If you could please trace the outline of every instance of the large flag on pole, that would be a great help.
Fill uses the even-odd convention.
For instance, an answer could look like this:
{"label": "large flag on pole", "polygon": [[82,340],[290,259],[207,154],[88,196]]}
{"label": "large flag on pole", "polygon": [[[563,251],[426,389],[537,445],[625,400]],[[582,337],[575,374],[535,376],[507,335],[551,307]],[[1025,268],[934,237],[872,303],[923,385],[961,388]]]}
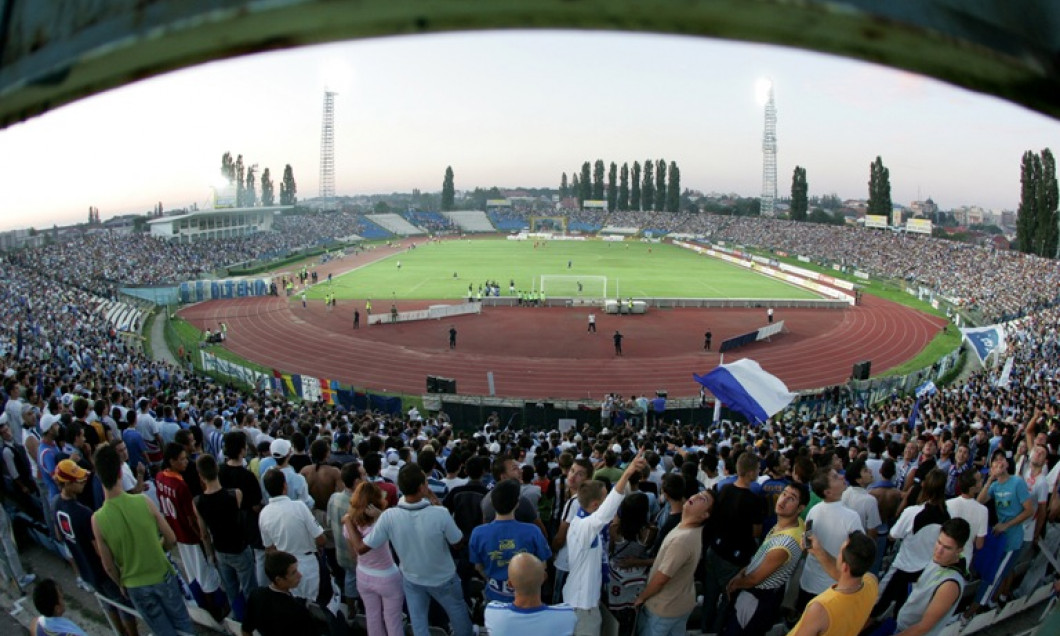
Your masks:
{"label": "large flag on pole", "polygon": [[716,398],[733,410],[747,417],[752,423],[763,422],[790,404],[796,395],[788,391],[786,385],[778,378],[763,370],[755,360],[743,359],[733,363],[721,365],[703,376],[693,374],[694,379],[712,392]]}
{"label": "large flag on pole", "polygon": [[986,327],[966,328],[960,328],[964,340],[968,342],[981,364],[985,366],[986,359],[993,353],[1003,354],[1007,349],[1004,331],[1002,325],[991,325]]}

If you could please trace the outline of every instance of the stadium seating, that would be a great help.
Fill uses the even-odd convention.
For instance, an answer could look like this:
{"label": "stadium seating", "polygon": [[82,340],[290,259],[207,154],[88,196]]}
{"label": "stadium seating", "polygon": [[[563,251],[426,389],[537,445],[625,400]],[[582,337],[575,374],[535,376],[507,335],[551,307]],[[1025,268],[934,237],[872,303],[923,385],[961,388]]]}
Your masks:
{"label": "stadium seating", "polygon": [[488,216],[483,211],[452,211],[444,213],[461,231],[471,233],[491,233],[496,231]]}
{"label": "stadium seating", "polygon": [[403,217],[397,214],[389,213],[391,214],[378,214],[366,215],[366,219],[372,222],[397,236],[405,236],[422,235],[426,233],[423,229],[419,228],[412,224]]}

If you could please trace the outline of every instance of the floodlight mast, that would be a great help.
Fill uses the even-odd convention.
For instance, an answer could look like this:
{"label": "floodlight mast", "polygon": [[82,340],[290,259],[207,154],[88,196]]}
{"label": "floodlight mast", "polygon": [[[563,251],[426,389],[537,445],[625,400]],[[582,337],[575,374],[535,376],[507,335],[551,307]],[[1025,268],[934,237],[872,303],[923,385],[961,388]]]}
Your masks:
{"label": "floodlight mast", "polygon": [[334,132],[334,97],[338,93],[325,89],[321,137],[319,191],[319,195],[325,208],[328,208],[335,196]]}
{"label": "floodlight mast", "polygon": [[775,202],[777,195],[777,168],[776,157],[777,149],[776,126],[776,110],[772,83],[768,89],[768,99],[765,106],[765,118],[762,151],[763,149],[763,176],[760,215],[764,217],[772,217],[776,216],[775,207]]}

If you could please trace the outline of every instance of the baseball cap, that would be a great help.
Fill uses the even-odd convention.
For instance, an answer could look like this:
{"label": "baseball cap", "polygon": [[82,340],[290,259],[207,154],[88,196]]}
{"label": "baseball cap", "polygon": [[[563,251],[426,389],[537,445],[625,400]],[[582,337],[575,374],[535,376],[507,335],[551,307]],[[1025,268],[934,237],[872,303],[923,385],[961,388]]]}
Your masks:
{"label": "baseball cap", "polygon": [[398,464],[400,460],[399,456],[397,452],[391,449],[386,455],[386,459],[389,464],[394,465]]}
{"label": "baseball cap", "polygon": [[73,461],[69,459],[64,459],[58,463],[53,476],[54,480],[62,484],[85,481],[89,478],[90,472],[80,467]]}
{"label": "baseball cap", "polygon": [[277,439],[272,441],[269,448],[271,456],[278,459],[287,457],[291,452],[291,445],[289,441],[284,439]]}

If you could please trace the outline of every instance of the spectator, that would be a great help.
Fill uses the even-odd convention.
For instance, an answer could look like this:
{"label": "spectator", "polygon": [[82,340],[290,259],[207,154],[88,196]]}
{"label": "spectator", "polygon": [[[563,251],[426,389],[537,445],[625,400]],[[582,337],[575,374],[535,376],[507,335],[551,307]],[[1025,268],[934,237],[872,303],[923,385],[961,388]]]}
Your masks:
{"label": "spectator", "polygon": [[31,620],[30,627],[30,633],[34,635],[43,634],[61,634],[65,636],[87,636],[86,632],[69,619],[63,616],[66,609],[64,594],[60,585],[52,579],[48,578],[39,582],[34,589],[33,596],[33,603],[40,615]]}
{"label": "spectator", "polygon": [[[154,504],[141,495],[127,495],[120,482],[121,460],[113,446],[100,446],[94,457],[94,463],[105,492],[105,504],[92,516],[92,528],[103,565],[110,578],[124,590],[152,632],[160,636],[175,636],[178,632],[191,633],[193,628],[175,572],[163,550],[172,548],[177,542],[174,532]],[[160,544],[157,534],[163,535]]]}
{"label": "spectator", "polygon": [[215,565],[237,622],[242,622],[246,601],[257,586],[253,553],[247,542],[247,536],[241,520],[241,510],[243,494],[239,489],[223,489],[219,480],[219,466],[212,455],[202,455],[196,461],[198,473],[204,484],[204,492],[193,500],[203,546],[207,558]]}
{"label": "spectator", "polygon": [[695,605],[694,575],[703,549],[702,527],[711,514],[714,498],[708,491],[693,496],[686,501],[679,526],[667,536],[652,566],[647,584],[634,601],[634,606],[642,608],[642,614],[639,633],[643,635],[685,634],[688,619]]}
{"label": "spectator", "polygon": [[301,574],[298,568],[299,560],[292,554],[282,551],[274,551],[267,555],[265,561],[265,571],[269,581],[269,585],[253,589],[247,604],[246,615],[241,627],[243,636],[252,636],[256,632],[264,636],[316,636],[320,633],[303,597],[294,594],[294,590],[301,585]]}
{"label": "spectator", "polygon": [[486,579],[486,598],[490,601],[511,602],[514,598],[514,591],[508,583],[507,566],[513,555],[523,552],[531,553],[546,562],[552,554],[540,529],[532,524],[516,521],[514,515],[520,496],[520,483],[510,478],[499,483],[490,493],[496,516],[492,522],[476,527],[471,534],[469,543],[470,561]]}
{"label": "spectator", "polygon": [[398,483],[404,499],[397,507],[387,509],[379,518],[371,534],[362,541],[357,532],[352,534],[353,543],[359,556],[390,541],[401,562],[400,568],[404,578],[403,584],[413,631],[416,636],[428,636],[428,605],[432,598],[440,604],[448,616],[453,633],[457,636],[470,636],[472,630],[467,606],[464,602],[461,583],[452,560],[446,556],[450,545],[458,545],[463,539],[461,532],[444,508],[432,505],[428,498],[430,494],[423,471],[415,464],[407,464],[400,473]]}
{"label": "spectator", "polygon": [[259,516],[259,524],[263,543],[267,553],[277,550],[295,555],[298,561],[299,583],[290,589],[292,594],[311,601],[316,601],[320,583],[320,564],[317,551],[325,544],[324,532],[307,507],[301,502],[292,500],[288,495],[288,483],[282,469],[271,468],[264,475],[265,488],[270,497],[269,503],[263,508]]}
{"label": "spectator", "polygon": [[751,484],[756,482],[759,472],[759,458],[751,452],[744,452],[737,460],[737,479],[732,483],[720,489],[714,507],[717,518],[725,521],[715,525],[713,535],[709,540],[709,550],[704,558],[703,594],[704,600],[702,623],[704,632],[719,633],[722,628],[728,604],[727,597],[724,592],[730,580],[749,563],[756,550],[756,541],[761,535],[765,514],[763,497],[751,491]]}
{"label": "spectator", "polygon": [[863,629],[875,602],[878,589],[877,578],[868,571],[875,560],[875,542],[861,531],[854,531],[841,545],[835,558],[822,546],[817,533],[812,534],[807,541],[810,552],[827,577],[837,582],[811,600],[789,636],[806,636],[822,634],[830,634],[854,636]]}
{"label": "spectator", "polygon": [[606,497],[604,485],[600,481],[590,480],[582,483],[578,492],[578,499],[581,510],[571,522],[566,537],[569,553],[570,573],[563,589],[564,600],[575,609],[578,620],[574,634],[594,636],[600,632],[602,619],[598,605],[602,575],[603,548],[599,533],[614,519],[625,493],[625,488],[629,475],[647,466],[642,453],[638,453]]}
{"label": "spectator", "polygon": [[545,564],[533,554],[521,553],[514,556],[508,566],[508,580],[514,592],[514,600],[509,603],[491,601],[485,611],[485,625],[490,634],[546,634],[558,636],[568,636],[573,634],[577,618],[570,607],[562,604],[550,606],[542,603],[541,588],[547,576]]}
{"label": "spectator", "polygon": [[340,471],[342,489],[332,494],[328,501],[326,518],[326,522],[334,539],[336,564],[343,570],[343,591],[342,595],[348,610],[348,616],[356,613],[355,600],[360,597],[357,587],[356,572],[357,557],[350,550],[348,542],[343,538],[344,534],[343,520],[349,510],[351,498],[357,485],[361,480],[361,470],[360,463],[354,460],[344,464]]}
{"label": "spectator", "polygon": [[[373,635],[400,636],[403,632],[402,608],[405,598],[402,575],[392,559],[389,541],[357,556],[356,571],[357,589],[364,603],[368,632]],[[349,505],[349,510],[343,519],[343,535],[351,553],[355,552],[357,543],[353,538],[354,534],[362,539],[370,535],[381,515],[387,508],[386,497],[378,485],[371,482],[362,482],[357,486]]]}
{"label": "spectator", "polygon": [[[851,533],[863,531],[860,515],[843,505],[841,501],[842,494],[846,487],[846,481],[834,469],[822,468],[817,471],[811,482],[811,486],[822,502],[813,508],[806,518],[807,533],[812,532],[816,549],[806,561],[800,581],[800,593],[796,608],[800,612],[812,597],[822,594],[836,583],[835,571],[825,567],[838,558],[840,549]],[[823,561],[817,557],[819,553],[827,554],[829,561]]]}
{"label": "spectator", "polygon": [[764,633],[774,624],[785,593],[785,589],[802,558],[805,526],[799,515],[810,500],[808,490],[804,485],[789,484],[780,494],[774,507],[777,522],[767,535],[748,565],[731,579],[725,590],[731,601],[723,635],[728,636]]}

